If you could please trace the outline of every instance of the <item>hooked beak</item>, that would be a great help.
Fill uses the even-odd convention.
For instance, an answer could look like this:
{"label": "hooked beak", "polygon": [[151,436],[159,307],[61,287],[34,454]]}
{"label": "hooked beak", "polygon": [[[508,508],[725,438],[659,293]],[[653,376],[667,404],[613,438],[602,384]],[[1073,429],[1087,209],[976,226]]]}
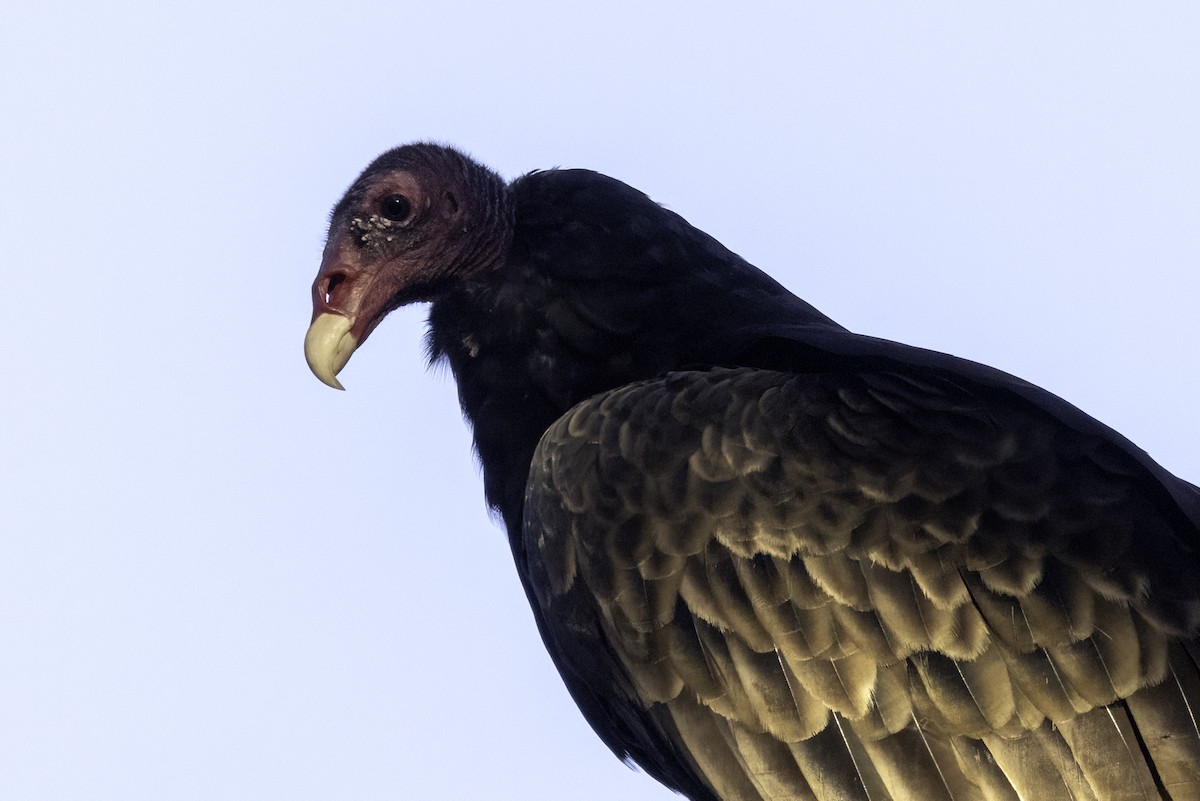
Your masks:
{"label": "hooked beak", "polygon": [[326,385],[340,390],[344,388],[336,377],[378,320],[373,318],[382,316],[383,309],[373,311],[373,307],[381,305],[372,296],[371,289],[379,284],[374,271],[361,267],[353,249],[349,247],[342,237],[327,246],[319,272],[312,286],[313,317],[305,337],[304,350],[307,363],[314,375]]}
{"label": "hooked beak", "polygon": [[315,315],[305,336],[304,349],[306,361],[314,375],[325,384],[336,389],[343,390],[343,386],[336,377],[348,361],[359,344],[352,331],[355,319],[337,312],[320,312]]}

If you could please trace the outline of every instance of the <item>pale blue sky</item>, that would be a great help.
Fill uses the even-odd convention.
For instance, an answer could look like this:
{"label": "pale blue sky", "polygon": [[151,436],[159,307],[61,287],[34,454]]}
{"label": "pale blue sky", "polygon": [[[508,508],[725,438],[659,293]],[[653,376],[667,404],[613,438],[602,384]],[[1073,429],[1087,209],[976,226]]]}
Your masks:
{"label": "pale blue sky", "polygon": [[571,705],[537,639],[500,530],[489,520],[449,377],[423,369],[420,307],[394,313],[342,374],[348,393],[332,392],[309,375],[300,351],[328,210],[363,165],[386,147],[426,137],[458,144],[508,176],[553,165],[594,167],[648,191],[850,328],[986,361],[1048,387],[1125,433],[1182,476],[1200,480],[1199,371],[1200,265],[1200,12],[1195,4],[1016,3],[764,4],[758,12],[714,3],[608,3],[589,13],[558,3],[216,3],[195,9],[156,3],[54,4],[0,11],[0,80],[4,302],[0,346],[6,376],[0,460],[0,797],[27,799],[491,799],[664,801],[671,794],[611,758]]}

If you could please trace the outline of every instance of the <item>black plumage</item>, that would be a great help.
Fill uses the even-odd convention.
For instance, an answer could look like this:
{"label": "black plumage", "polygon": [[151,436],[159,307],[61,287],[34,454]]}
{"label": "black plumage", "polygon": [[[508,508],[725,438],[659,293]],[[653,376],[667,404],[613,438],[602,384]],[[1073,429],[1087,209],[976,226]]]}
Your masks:
{"label": "black plumage", "polygon": [[1200,698],[1198,659],[1200,490],[1166,471],[1126,439],[1057,397],[1005,373],[963,359],[850,333],[708,236],[619,181],[583,169],[534,172],[510,183],[449,147],[413,144],[384,154],[361,175],[334,210],[305,350],[315,373],[328,383],[386,313],[408,302],[429,301],[429,350],[452,368],[484,471],[486,500],[500,512],[541,635],[575,701],[607,746],[694,801],[790,799],[1200,799],[1200,734],[1192,704]]}

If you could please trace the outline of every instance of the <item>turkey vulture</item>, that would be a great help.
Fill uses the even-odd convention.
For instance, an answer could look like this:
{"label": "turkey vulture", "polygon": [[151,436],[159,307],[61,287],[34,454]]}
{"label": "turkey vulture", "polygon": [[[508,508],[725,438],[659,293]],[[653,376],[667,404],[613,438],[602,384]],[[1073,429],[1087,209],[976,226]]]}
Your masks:
{"label": "turkey vulture", "polygon": [[694,801],[970,799],[1200,799],[1200,734],[1193,702],[1200,702],[1200,489],[1170,474],[1124,437],[1039,387],[978,363],[849,332],[689,223],[618,180],[584,169],[536,171],[510,182],[452,148],[417,143],[389,151],[370,164],[333,209],[304,352],[316,377],[338,388],[337,373],[385,315],[404,304],[428,301],[430,357],[450,363],[483,470],[487,502],[502,515],[519,575],[547,649],[582,714],[613,752]]}

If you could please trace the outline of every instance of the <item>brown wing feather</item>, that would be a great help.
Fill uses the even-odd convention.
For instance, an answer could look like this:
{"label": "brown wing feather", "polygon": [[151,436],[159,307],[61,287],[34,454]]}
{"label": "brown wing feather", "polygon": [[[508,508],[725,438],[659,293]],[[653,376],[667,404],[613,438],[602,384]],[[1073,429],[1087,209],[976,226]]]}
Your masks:
{"label": "brown wing feather", "polygon": [[1200,798],[1200,671],[1186,646],[1196,635],[1200,606],[1194,528],[1168,513],[1138,465],[1110,445],[1015,404],[993,403],[949,382],[892,375],[794,375],[744,369],[676,374],[609,392],[575,407],[545,434],[533,463],[526,506],[526,546],[531,564],[547,578],[538,600],[550,620],[567,591],[592,599],[603,633],[641,704],[672,723],[696,771],[725,799],[1099,799]]}

